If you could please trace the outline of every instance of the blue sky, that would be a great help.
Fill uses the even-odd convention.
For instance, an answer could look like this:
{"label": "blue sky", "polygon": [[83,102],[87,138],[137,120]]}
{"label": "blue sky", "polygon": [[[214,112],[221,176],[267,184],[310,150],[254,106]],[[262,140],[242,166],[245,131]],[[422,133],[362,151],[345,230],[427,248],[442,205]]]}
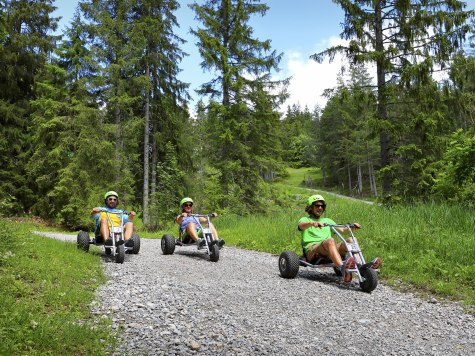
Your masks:
{"label": "blue sky", "polygon": [[[290,104],[299,104],[312,110],[317,104],[323,107],[326,100],[321,96],[324,89],[334,87],[336,83],[336,76],[342,64],[338,58],[331,64],[327,62],[319,64],[308,58],[311,54],[323,50],[340,41],[339,36],[343,19],[343,11],[330,0],[263,0],[270,8],[264,17],[257,16],[251,19],[250,23],[254,30],[254,35],[261,40],[270,39],[274,50],[278,53],[285,53],[280,65],[281,72],[274,74],[278,78],[292,77],[289,88],[290,98],[283,106],[282,111]],[[209,80],[211,74],[203,73],[199,64],[201,60],[195,45],[196,39],[189,32],[190,27],[196,28],[198,24],[194,19],[194,15],[187,5],[193,0],[180,1],[181,7],[176,14],[180,27],[175,33],[189,42],[182,49],[189,54],[179,66],[183,69],[179,79],[190,84],[190,93],[195,101],[190,104],[191,109],[196,102],[197,95],[193,92],[201,84]],[[56,0],[54,5],[58,8],[53,15],[62,17],[60,24],[61,28],[68,25],[79,1],[73,0]]]}

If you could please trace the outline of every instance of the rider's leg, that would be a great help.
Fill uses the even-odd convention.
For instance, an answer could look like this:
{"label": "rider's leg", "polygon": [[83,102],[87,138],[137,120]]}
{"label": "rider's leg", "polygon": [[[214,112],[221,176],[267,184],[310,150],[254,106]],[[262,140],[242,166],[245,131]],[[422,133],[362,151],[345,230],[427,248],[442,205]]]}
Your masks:
{"label": "rider's leg", "polygon": [[195,223],[190,222],[187,226],[186,229],[186,230],[188,234],[191,238],[192,240],[196,242],[199,238],[197,232]]}
{"label": "rider's leg", "polygon": [[129,221],[124,226],[124,240],[126,241],[130,239],[132,235],[133,231],[133,223]]}
{"label": "rider's leg", "polygon": [[[339,243],[337,243],[336,246],[339,253],[342,258],[344,258],[344,257],[348,251],[345,244],[341,242]],[[351,243],[353,242],[352,238],[348,238],[347,237],[346,242]]]}
{"label": "rider's leg", "polygon": [[210,227],[212,231],[213,237],[214,240],[218,240],[219,239],[217,230],[216,230],[215,226],[211,223],[210,222]]}
{"label": "rider's leg", "polygon": [[108,222],[107,218],[101,218],[100,221],[100,228],[101,236],[103,237],[104,243],[109,237],[109,229]]}
{"label": "rider's leg", "polygon": [[328,238],[330,239],[325,240],[317,247],[316,252],[317,252],[323,256],[328,257],[331,259],[334,264],[338,267],[340,267],[343,263],[342,259],[338,250],[334,239],[332,238]]}

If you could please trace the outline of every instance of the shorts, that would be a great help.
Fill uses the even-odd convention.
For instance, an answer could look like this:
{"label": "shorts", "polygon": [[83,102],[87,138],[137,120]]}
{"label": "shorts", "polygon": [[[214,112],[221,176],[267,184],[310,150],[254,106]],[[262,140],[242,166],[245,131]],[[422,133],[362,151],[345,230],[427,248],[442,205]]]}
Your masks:
{"label": "shorts", "polygon": [[[325,240],[312,244],[307,247],[307,251],[305,254],[307,261],[311,261],[315,259],[316,255],[320,255],[322,257],[328,257],[328,250],[325,249],[322,245]],[[340,250],[342,243],[340,242],[335,244],[338,251],[340,251]]]}
{"label": "shorts", "polygon": [[[182,233],[181,237],[181,241],[186,244],[192,242],[191,236],[190,236],[186,230],[185,229]],[[201,238],[202,236],[202,230],[200,229],[198,229],[197,232],[198,237]]]}

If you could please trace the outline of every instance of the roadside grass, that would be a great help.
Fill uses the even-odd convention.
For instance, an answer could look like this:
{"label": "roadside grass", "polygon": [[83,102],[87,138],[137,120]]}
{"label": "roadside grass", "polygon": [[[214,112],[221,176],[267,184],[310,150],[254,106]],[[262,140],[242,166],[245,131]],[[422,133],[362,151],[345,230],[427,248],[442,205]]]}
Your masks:
{"label": "roadside grass", "polygon": [[[394,286],[415,291],[433,293],[438,296],[455,300],[462,300],[469,305],[475,305],[475,238],[473,234],[473,212],[460,205],[445,205],[430,203],[389,209],[379,206],[326,195],[328,207],[324,215],[331,218],[337,223],[359,222],[363,227],[355,233],[367,261],[379,255],[383,262],[379,276]],[[249,249],[279,254],[285,250],[292,250],[301,255],[300,236],[296,226],[299,218],[306,215],[304,211],[305,198],[313,193],[309,192],[304,195],[296,194],[289,198],[297,204],[265,216],[253,216],[246,218],[235,216],[222,216],[216,223],[221,236],[225,239],[227,244]]]}
{"label": "roadside grass", "polygon": [[0,354],[98,354],[106,354],[109,347],[113,347],[115,340],[110,330],[110,320],[91,315],[90,306],[95,297],[95,291],[105,280],[100,260],[97,253],[78,253],[76,245],[35,235],[30,232],[41,227],[27,222],[16,222],[1,218],[2,228],[2,236],[0,246],[0,296],[3,305],[0,318]]}
{"label": "roadside grass", "polygon": [[[270,213],[263,215],[240,216],[232,215],[221,215],[214,221],[220,236],[225,239],[227,245],[279,255],[283,250],[292,250],[301,255],[300,234],[297,229],[297,223],[300,217],[305,216],[304,208],[307,197],[313,194],[323,194],[328,204],[325,215],[338,223],[360,222],[363,228],[356,231],[356,237],[360,243],[366,260],[379,256],[383,262],[380,272],[380,279],[402,290],[408,290],[464,302],[468,305],[475,306],[475,240],[473,229],[474,211],[460,205],[429,203],[388,208],[334,196],[317,190],[311,191],[277,182],[275,201],[270,203]],[[164,230],[149,234],[149,238],[160,238],[165,233],[171,233],[177,237],[177,224],[171,224]]]}

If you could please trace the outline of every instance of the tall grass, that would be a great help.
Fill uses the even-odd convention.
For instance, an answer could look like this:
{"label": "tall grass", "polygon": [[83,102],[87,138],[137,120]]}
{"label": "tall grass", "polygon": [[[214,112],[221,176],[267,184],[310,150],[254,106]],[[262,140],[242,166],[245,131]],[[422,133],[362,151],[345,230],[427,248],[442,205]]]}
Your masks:
{"label": "tall grass", "polygon": [[108,346],[115,342],[108,330],[108,320],[97,320],[90,315],[90,304],[94,298],[94,291],[105,279],[98,254],[78,253],[75,244],[54,240],[31,234],[30,229],[35,228],[31,224],[17,223],[2,219],[2,236],[0,246],[0,296],[2,303],[2,310],[0,314],[0,354],[4,355],[28,353],[33,354],[105,354]]}
{"label": "tall grass", "polygon": [[[325,197],[328,205],[325,215],[339,223],[360,222],[363,228],[357,231],[356,236],[362,247],[364,256],[367,260],[379,255],[383,261],[380,275],[390,283],[406,283],[443,296],[463,300],[469,304],[475,305],[475,241],[473,229],[474,213],[459,205],[438,204],[432,203],[392,208],[387,208],[344,199],[329,195]],[[297,229],[298,219],[304,215],[305,198],[312,193],[308,192],[303,195],[288,194],[293,205],[265,216],[242,217],[238,216],[223,216],[216,221],[221,237],[226,238],[226,243],[239,247],[278,254],[285,250],[292,250],[301,254],[300,235]]]}

